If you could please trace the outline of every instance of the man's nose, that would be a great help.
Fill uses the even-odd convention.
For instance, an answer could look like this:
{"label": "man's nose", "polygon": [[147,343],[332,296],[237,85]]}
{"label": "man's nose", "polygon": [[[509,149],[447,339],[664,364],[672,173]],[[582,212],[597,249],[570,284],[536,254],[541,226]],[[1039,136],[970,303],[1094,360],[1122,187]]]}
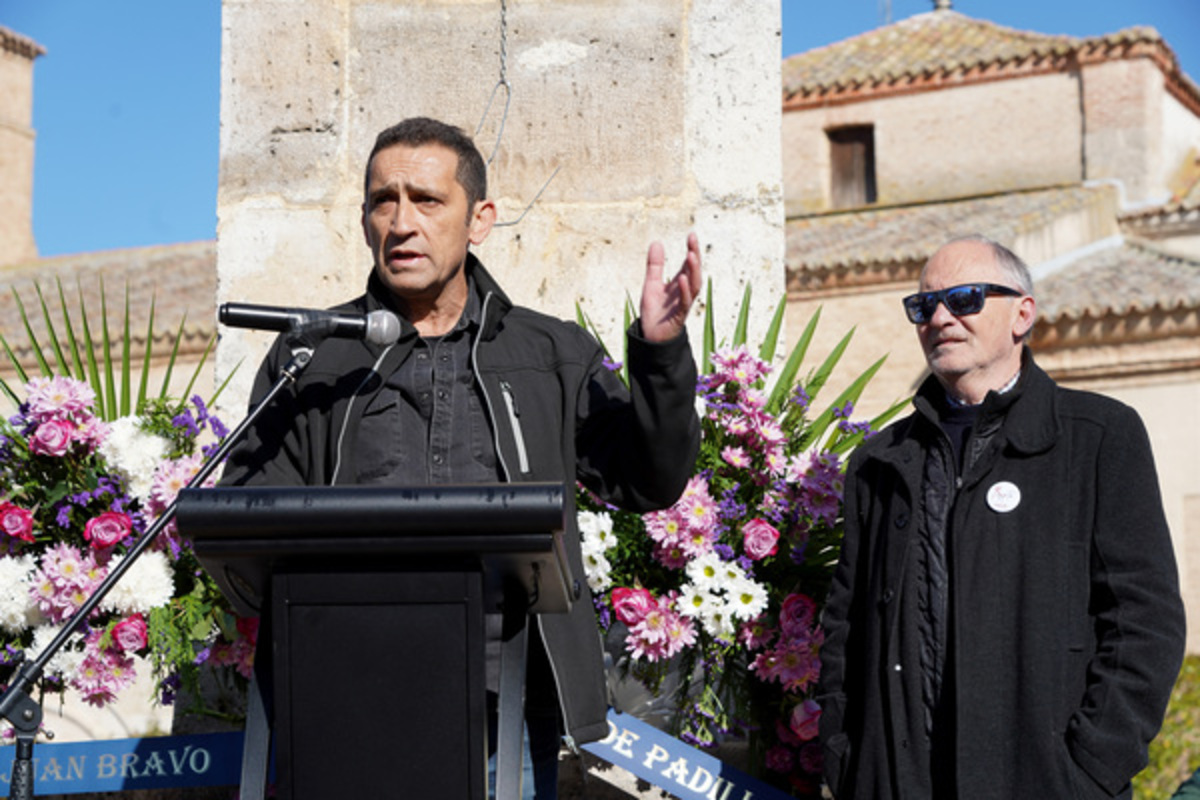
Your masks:
{"label": "man's nose", "polygon": [[396,234],[409,234],[413,229],[413,221],[412,216],[414,212],[415,208],[413,203],[402,198],[395,203],[394,211],[389,222],[389,231]]}
{"label": "man's nose", "polygon": [[944,301],[939,300],[935,306],[930,316],[929,324],[937,327],[941,327],[957,319],[949,310]]}

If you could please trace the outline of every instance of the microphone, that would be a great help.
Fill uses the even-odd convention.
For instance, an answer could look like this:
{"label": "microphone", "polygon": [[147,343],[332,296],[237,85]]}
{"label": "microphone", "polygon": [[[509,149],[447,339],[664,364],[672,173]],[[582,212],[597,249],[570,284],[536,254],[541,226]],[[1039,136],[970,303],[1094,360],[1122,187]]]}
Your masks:
{"label": "microphone", "polygon": [[240,303],[224,303],[219,307],[218,318],[221,323],[234,327],[280,331],[290,333],[314,334],[320,337],[360,339],[376,345],[391,345],[400,338],[401,326],[398,317],[389,310],[377,310],[366,314],[312,309],[278,307]]}

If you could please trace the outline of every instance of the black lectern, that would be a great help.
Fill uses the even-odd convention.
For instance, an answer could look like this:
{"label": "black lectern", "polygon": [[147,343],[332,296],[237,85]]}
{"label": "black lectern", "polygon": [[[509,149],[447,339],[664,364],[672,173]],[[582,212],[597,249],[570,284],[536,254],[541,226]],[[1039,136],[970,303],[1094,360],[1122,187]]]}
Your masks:
{"label": "black lectern", "polygon": [[[519,788],[521,717],[527,614],[568,611],[572,599],[562,543],[564,485],[537,483],[388,488],[382,487],[184,489],[177,500],[177,526],[193,543],[198,558],[241,614],[261,616],[258,679],[265,684],[263,699],[275,743],[278,797],[300,800],[331,797],[485,798],[487,793],[484,613],[504,614],[497,797],[514,796],[514,781]],[[247,722],[247,759],[251,759],[251,720]],[[265,765],[242,775],[265,775]]]}

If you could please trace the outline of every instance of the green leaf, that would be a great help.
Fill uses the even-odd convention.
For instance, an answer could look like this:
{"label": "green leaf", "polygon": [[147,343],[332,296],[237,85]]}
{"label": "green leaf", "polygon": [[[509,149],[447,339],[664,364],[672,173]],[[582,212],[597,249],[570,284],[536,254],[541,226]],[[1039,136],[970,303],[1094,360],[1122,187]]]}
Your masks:
{"label": "green leaf", "polygon": [[777,375],[776,382],[767,403],[766,408],[769,413],[778,414],[786,401],[796,381],[796,376],[806,354],[822,312],[819,306],[809,321],[801,335],[792,349],[784,366]]}
{"label": "green leaf", "polygon": [[[156,304],[156,299],[152,296],[149,311],[145,337],[145,348],[142,360],[141,374],[135,408],[139,412],[144,407],[147,397],[149,376],[151,368],[154,334],[154,323]],[[180,336],[176,336],[176,353],[178,346]],[[182,335],[182,321],[179,331]]]}
{"label": "green leaf", "polygon": [[108,321],[106,294],[102,278],[100,282],[101,318],[102,326],[101,330],[103,347],[102,354],[104,369],[106,406],[112,419],[118,418],[117,386],[113,368],[112,347]]}
{"label": "green leaf", "polygon": [[759,358],[769,364],[773,361],[778,343],[780,332],[784,323],[786,307],[786,296],[780,301],[762,342],[759,353]]}
{"label": "green leaf", "polygon": [[857,328],[853,327],[837,344],[814,374],[805,383],[805,389],[811,401],[815,400],[839,361],[853,336]]}
{"label": "green leaf", "polygon": [[35,283],[34,287],[36,292],[50,342],[59,370],[58,374],[69,373],[69,369],[56,332],[53,321],[46,304],[40,285]]}
{"label": "green leaf", "polygon": [[[34,333],[25,308],[18,294],[14,288],[13,293],[22,323],[30,343],[32,352],[38,363],[42,375],[47,376],[53,375],[53,371],[50,366]],[[17,360],[13,359],[14,366]]]}
{"label": "green leaf", "polygon": [[[832,404],[813,421],[805,432],[801,442],[801,450],[818,442],[835,419],[834,410],[842,408],[848,403],[857,401],[866,385],[887,359],[886,354],[869,367],[844,390]],[[828,445],[828,449],[833,449],[841,435],[835,431],[832,442]],[[848,336],[841,341],[844,345],[848,340]]]}
{"label": "green leaf", "polygon": [[745,346],[747,338],[747,332],[752,290],[752,285],[748,283],[745,287],[735,326],[731,347]]}
{"label": "green leaf", "polygon": [[96,414],[102,419],[109,421],[116,418],[107,413],[113,408],[105,405],[105,392],[100,376],[95,354],[96,347],[91,333],[89,321],[85,309],[82,286],[77,283],[77,288],[81,313],[82,336],[87,370],[88,380],[92,387],[96,397]]}
{"label": "green leaf", "polygon": [[713,307],[712,282],[711,277],[707,283],[705,314],[703,332],[703,350],[700,374],[710,374],[713,367],[711,357],[715,349],[715,327]]}
{"label": "green leaf", "polygon": [[59,304],[63,317],[68,350],[72,360],[72,368],[67,374],[80,380],[86,380],[86,375],[80,353],[80,345],[76,338],[72,321],[61,280],[56,277],[56,286],[59,299]]}

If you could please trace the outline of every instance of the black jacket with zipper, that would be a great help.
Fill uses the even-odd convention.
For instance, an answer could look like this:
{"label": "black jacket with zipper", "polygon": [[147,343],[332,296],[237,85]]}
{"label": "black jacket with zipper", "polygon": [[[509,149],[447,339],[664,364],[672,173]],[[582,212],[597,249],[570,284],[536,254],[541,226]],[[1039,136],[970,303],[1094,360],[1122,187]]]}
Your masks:
{"label": "black jacket with zipper", "polygon": [[[640,513],[674,504],[692,473],[701,435],[694,405],[696,372],[686,333],[665,344],[641,340],[636,323],[628,335],[629,389],[603,363],[604,352],[592,336],[577,325],[513,305],[473,254],[466,265],[482,304],[480,331],[473,345],[472,370],[490,421],[502,473],[507,481],[566,481],[569,504],[565,539],[573,587],[580,594],[569,614],[546,614],[538,620],[553,672],[567,734],[580,744],[607,735],[606,702],[601,645],[584,571],[570,488],[577,479],[609,503]],[[402,336],[395,345],[383,347],[356,340],[328,339],[320,345],[294,387],[280,395],[229,457],[222,481],[225,485],[290,486],[354,485],[361,466],[356,460],[358,424],[387,377],[409,356],[416,332],[402,319]],[[263,396],[292,354],[282,335],[267,355],[255,379],[250,403]],[[388,290],[372,272],[366,294],[336,309],[363,314],[392,306]]]}

